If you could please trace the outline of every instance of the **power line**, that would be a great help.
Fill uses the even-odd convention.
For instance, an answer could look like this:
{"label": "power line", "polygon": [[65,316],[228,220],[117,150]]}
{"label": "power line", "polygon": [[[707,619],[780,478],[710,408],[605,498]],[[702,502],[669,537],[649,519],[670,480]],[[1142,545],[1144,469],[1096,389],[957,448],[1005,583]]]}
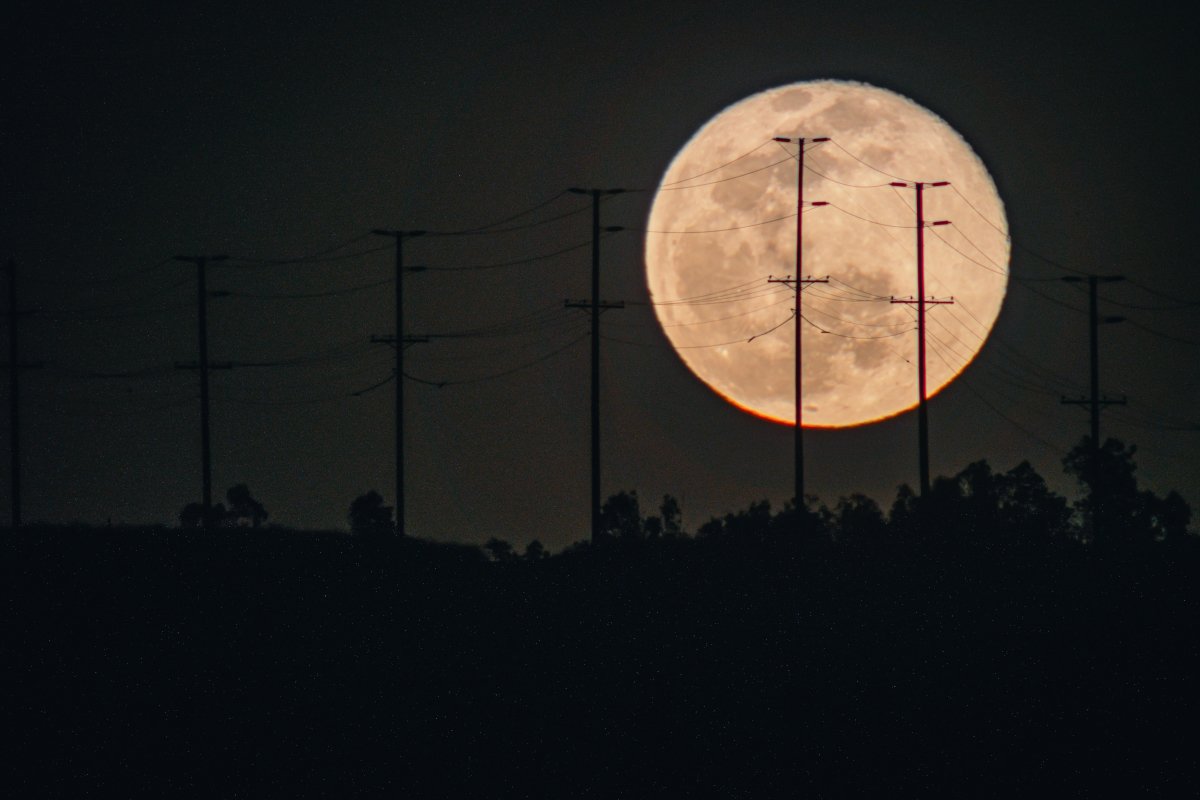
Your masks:
{"label": "power line", "polygon": [[568,350],[588,337],[587,332],[572,339],[565,344],[537,358],[505,370],[471,378],[437,381],[415,376],[406,372],[404,377],[415,382],[440,388],[451,386],[463,385],[491,381],[517,373],[542,363]]}
{"label": "power line", "polygon": [[[750,228],[757,227],[789,219],[794,219],[797,215],[794,213],[778,217],[742,225],[733,226],[719,229],[693,230],[657,230],[634,228],[626,228],[629,230],[645,233],[662,234],[702,234],[717,233]],[[805,209],[804,213],[807,213],[813,209]]]}
{"label": "power line", "polygon": [[548,259],[584,248],[591,244],[591,240],[586,240],[567,247],[551,252],[509,261],[467,265],[445,266],[433,266],[423,267],[422,271],[450,272],[463,271],[482,271],[522,265]]}
{"label": "power line", "polygon": [[[252,269],[266,267],[335,263],[361,257],[388,249],[390,245],[382,245],[335,256],[331,255],[307,256],[283,259],[265,259],[241,256],[230,260],[234,263],[225,264],[224,269]],[[358,241],[372,234],[368,233],[352,241]]]}
{"label": "power line", "polygon": [[840,207],[836,204],[831,202],[828,205],[846,215],[871,224],[887,228],[912,229],[916,226],[910,225],[905,225],[886,223],[856,214]]}
{"label": "power line", "polygon": [[579,215],[589,208],[585,205],[570,211],[524,224],[505,227],[494,227],[467,229],[456,231],[428,231],[428,235],[438,237],[454,237],[488,235],[527,230]]}
{"label": "power line", "polygon": [[733,159],[718,166],[697,174],[684,178],[662,184],[662,186],[671,186],[677,184],[686,182],[710,174],[726,167],[749,156],[771,143],[772,140],[767,139],[752,149]]}
{"label": "power line", "polygon": [[874,336],[859,336],[848,334],[838,332],[824,328],[803,315],[801,315],[801,319],[822,333],[837,336],[843,338],[859,340],[875,340],[892,338],[915,330],[915,328],[907,328],[903,330],[891,333]]}
{"label": "power line", "polygon": [[730,181],[735,180],[767,170],[794,158],[790,156],[789,157],[772,162],[762,167],[729,177],[702,183],[685,186],[679,186],[663,187],[658,191],[679,191],[709,186]]}
{"label": "power line", "polygon": [[301,293],[258,293],[233,290],[219,290],[211,294],[215,297],[229,297],[255,299],[277,299],[281,300],[323,298],[327,297],[348,295],[368,290],[391,283],[395,279],[391,277],[342,289],[333,289],[324,291]]}
{"label": "power line", "polygon": [[864,166],[878,173],[894,179],[908,183],[916,183],[912,179],[899,176],[893,174],[872,165],[852,153],[840,144],[835,138],[831,138],[832,144],[837,147],[848,156]]}

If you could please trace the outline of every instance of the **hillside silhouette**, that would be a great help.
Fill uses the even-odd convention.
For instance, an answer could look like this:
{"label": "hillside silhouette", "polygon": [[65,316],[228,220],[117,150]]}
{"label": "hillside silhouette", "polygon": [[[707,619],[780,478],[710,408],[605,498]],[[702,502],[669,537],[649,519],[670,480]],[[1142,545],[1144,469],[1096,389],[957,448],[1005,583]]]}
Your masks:
{"label": "hillside silhouette", "polygon": [[[648,514],[634,491],[611,496],[602,510],[608,535],[550,556],[535,542],[520,552],[495,536],[483,547],[397,538],[380,531],[379,496],[354,504],[359,533],[293,531],[248,523],[212,529],[25,527],[2,536],[6,709],[13,737],[2,782],[17,796],[133,795],[242,796],[390,794],[495,797],[775,796],[779,794],[1004,796],[1109,792],[1194,793],[1198,758],[1191,741],[1198,708],[1200,540],[1186,533],[1186,507],[1109,481],[1109,513],[1104,540],[1089,537],[1085,499],[1074,508],[1025,464],[998,474],[983,461],[936,482],[924,500],[902,487],[888,514],[867,497],[850,495],[831,507],[804,504],[812,535],[795,536],[795,506],[773,511],[765,500],[684,533],[678,503],[668,496]],[[245,520],[266,512],[239,489]],[[1116,464],[1133,464],[1129,448],[1111,449]]]}

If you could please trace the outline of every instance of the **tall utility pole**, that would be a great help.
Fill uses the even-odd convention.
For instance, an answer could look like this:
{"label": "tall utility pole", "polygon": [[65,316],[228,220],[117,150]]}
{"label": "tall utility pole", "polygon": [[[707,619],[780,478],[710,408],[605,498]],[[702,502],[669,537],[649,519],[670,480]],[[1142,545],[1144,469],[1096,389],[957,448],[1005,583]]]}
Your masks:
{"label": "tall utility pole", "polygon": [[[591,538],[593,545],[597,542],[601,533],[600,401],[600,339],[599,318],[602,310],[624,308],[624,302],[600,302],[600,201],[603,196],[623,193],[625,189],[569,188],[568,192],[592,196],[592,268],[590,301],[566,301],[564,306],[587,309],[591,315],[591,526]],[[604,232],[613,232],[623,230],[618,226],[609,226]]]}
{"label": "tall utility pole", "polygon": [[1090,435],[1093,448],[1098,450],[1100,446],[1100,428],[1099,423],[1101,407],[1109,405],[1122,405],[1126,403],[1125,399],[1111,399],[1101,396],[1099,378],[1099,359],[1098,328],[1099,324],[1110,324],[1124,321],[1125,317],[1115,316],[1108,316],[1101,318],[1098,314],[1098,304],[1097,289],[1099,283],[1124,281],[1124,276],[1102,276],[1092,275],[1085,278],[1072,276],[1062,277],[1062,281],[1072,283],[1088,282],[1089,298],[1090,370],[1090,398],[1082,398],[1076,399],[1062,398],[1061,404],[1088,405],[1090,412]]}
{"label": "tall utility pole", "polygon": [[[798,532],[803,523],[805,502],[802,408],[802,327],[801,296],[804,286],[815,283],[828,283],[830,278],[819,279],[802,277],[803,248],[802,244],[804,199],[804,159],[806,142],[819,143],[829,141],[829,137],[804,138],[800,137],[774,137],[774,141],[783,143],[794,142],[798,144],[797,161],[797,193],[795,277],[776,278],[769,276],[768,283],[780,283],[794,286],[796,296],[794,344],[794,380],[795,402],[794,441],[794,501],[796,506]],[[811,206],[825,206],[827,202],[814,202]]]}
{"label": "tall utility pole", "polygon": [[393,237],[395,241],[395,336],[394,344],[396,356],[395,377],[395,511],[396,519],[395,528],[398,536],[405,536],[404,461],[403,411],[404,401],[404,381],[403,358],[404,353],[403,314],[403,243],[405,239],[423,235],[427,232],[423,230],[391,230],[377,229],[372,232],[377,235]]}
{"label": "tall utility pole", "polygon": [[[796,277],[788,276],[781,278],[769,277],[767,282],[794,286],[796,297],[795,320],[794,369],[795,411],[794,432],[794,493],[798,520],[803,521],[804,498],[805,494],[802,411],[802,324],[801,297],[804,286],[819,283],[828,284],[829,278]],[[800,269],[800,240],[798,235],[797,242],[797,276]]]}
{"label": "tall utility pole", "polygon": [[[1100,412],[1102,407],[1109,405],[1125,405],[1127,400],[1102,397],[1100,391],[1098,325],[1118,323],[1126,318],[1119,316],[1098,316],[1097,284],[1123,281],[1125,277],[1117,275],[1103,276],[1091,275],[1086,277],[1089,294],[1090,376],[1090,398],[1061,398],[1061,404],[1088,405],[1090,413],[1090,443],[1088,479],[1092,487],[1092,496],[1089,501],[1093,539],[1098,535],[1102,514],[1098,513],[1101,498],[1095,494],[1099,465],[1100,441]],[[1061,277],[1064,282],[1081,283],[1085,278],[1073,276]]]}
{"label": "tall utility pole", "polygon": [[940,187],[949,185],[948,181],[932,182],[891,182],[891,186],[902,187],[914,186],[916,194],[917,293],[914,299],[901,299],[891,298],[892,303],[916,304],[918,311],[918,422],[920,491],[923,498],[929,493],[930,485],[927,395],[926,346],[926,306],[953,303],[953,299],[939,300],[925,297],[924,274],[924,230],[927,224],[931,226],[948,225],[948,221],[925,222],[923,212],[923,192],[925,187]]}
{"label": "tall utility pole", "polygon": [[182,256],[175,256],[175,260],[194,264],[197,268],[199,357],[197,366],[200,377],[201,423],[203,527],[208,530],[211,524],[212,500],[210,431],[209,421],[210,405],[208,373],[209,369],[207,331],[207,304],[206,271],[207,264],[227,260],[228,256]]}
{"label": "tall utility pole", "polygon": [[19,357],[18,324],[19,311],[17,301],[16,268],[15,261],[11,259],[7,262],[8,284],[9,354],[9,360],[1,366],[9,370],[11,473],[11,528],[16,529],[22,525],[21,509],[22,505],[21,488],[20,423],[19,408],[20,387],[19,376],[22,370],[39,368],[44,365],[40,362],[22,362]]}

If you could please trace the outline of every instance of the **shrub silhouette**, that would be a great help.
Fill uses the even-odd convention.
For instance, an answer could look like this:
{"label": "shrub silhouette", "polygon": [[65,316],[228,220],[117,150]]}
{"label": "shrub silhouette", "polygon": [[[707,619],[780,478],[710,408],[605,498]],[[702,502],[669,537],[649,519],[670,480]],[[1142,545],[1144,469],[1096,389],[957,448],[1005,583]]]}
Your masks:
{"label": "shrub silhouette", "polygon": [[373,536],[383,535],[394,531],[392,507],[384,506],[382,496],[375,490],[371,490],[358,497],[351,503],[348,514],[348,518],[352,532],[358,535]]}

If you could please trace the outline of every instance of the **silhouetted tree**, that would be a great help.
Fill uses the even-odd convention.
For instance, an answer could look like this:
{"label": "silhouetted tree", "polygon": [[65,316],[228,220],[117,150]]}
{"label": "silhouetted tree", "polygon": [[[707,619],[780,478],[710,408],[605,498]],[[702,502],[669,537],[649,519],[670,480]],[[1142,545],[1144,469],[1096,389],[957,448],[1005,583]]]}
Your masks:
{"label": "silhouetted tree", "polygon": [[606,499],[601,508],[601,529],[604,534],[621,539],[632,540],[644,538],[645,534],[636,491],[622,491]]}
{"label": "silhouetted tree", "polygon": [[696,538],[702,540],[715,539],[724,536],[724,525],[721,519],[713,517],[699,527],[696,533]]}
{"label": "silhouetted tree", "polygon": [[1188,532],[1187,527],[1191,519],[1191,508],[1176,491],[1171,490],[1163,499],[1155,497],[1150,507],[1151,524],[1156,535],[1169,542],[1174,542],[1183,538]]}
{"label": "silhouetted tree", "polygon": [[504,540],[492,536],[483,547],[493,561],[500,562],[512,561],[517,557],[511,544]]}
{"label": "silhouetted tree", "polygon": [[663,522],[660,516],[649,516],[643,522],[643,530],[645,537],[649,540],[656,540],[662,538],[664,530]]}
{"label": "silhouetted tree", "polygon": [[394,530],[392,518],[393,514],[392,507],[384,506],[382,496],[375,490],[371,490],[358,497],[351,503],[348,514],[348,518],[352,532],[361,535],[381,535],[390,533]]}
{"label": "silhouetted tree", "polygon": [[1045,482],[1028,461],[1024,461],[998,478],[999,521],[1002,527],[1011,533],[1037,538],[1044,538],[1063,535],[1068,532],[1071,512],[1066,499],[1049,489]]}
{"label": "silhouetted tree", "polygon": [[828,516],[835,537],[840,540],[849,541],[870,541],[879,539],[885,534],[887,527],[882,511],[876,501],[858,492],[846,497],[840,498],[835,508]]}
{"label": "silhouetted tree", "polygon": [[929,537],[950,539],[964,537],[990,538],[1015,535],[1043,537],[1067,533],[1071,513],[1066,500],[1049,489],[1044,480],[1026,460],[1006,473],[995,473],[985,459],[970,464],[952,477],[940,476],[934,479],[926,497],[917,497],[907,485],[900,486],[891,510],[889,525],[896,534],[917,534]]}
{"label": "silhouetted tree", "polygon": [[1126,446],[1118,440],[1109,437],[1099,449],[1093,449],[1090,437],[1085,437],[1063,458],[1064,470],[1075,478],[1087,494],[1076,506],[1085,517],[1092,516],[1092,538],[1101,544],[1134,543],[1181,536],[1185,533],[1191,516],[1190,506],[1176,493],[1172,492],[1162,499],[1152,492],[1138,489],[1134,457],[1137,449],[1135,445]]}
{"label": "silhouetted tree", "polygon": [[1094,449],[1091,437],[1084,437],[1063,459],[1064,471],[1073,476],[1086,494],[1076,505],[1084,519],[1090,522],[1090,538],[1097,540],[1106,539],[1111,542],[1149,538],[1150,532],[1140,518],[1144,501],[1138,490],[1134,458],[1136,446],[1126,447],[1120,440],[1108,438],[1099,449]]}
{"label": "silhouetted tree", "polygon": [[722,521],[721,532],[723,536],[745,542],[756,541],[765,541],[771,534],[775,527],[769,500],[763,499],[752,503],[744,510],[726,514]]}
{"label": "silhouetted tree", "polygon": [[682,514],[678,501],[671,495],[665,494],[659,509],[663,528],[662,532],[665,537],[676,538],[684,535],[682,524]]}
{"label": "silhouetted tree", "polygon": [[904,536],[909,536],[917,533],[919,521],[919,499],[907,483],[903,483],[897,487],[897,494],[890,510],[888,520],[889,526],[894,534]]}
{"label": "silhouetted tree", "polygon": [[232,525],[240,525],[247,521],[253,528],[257,528],[270,516],[262,504],[252,497],[246,484],[237,484],[229,489],[226,494],[226,498],[229,503],[229,508],[226,516],[227,524]]}
{"label": "silhouetted tree", "polygon": [[544,547],[539,540],[535,539],[528,543],[524,551],[523,559],[527,561],[537,561],[548,557],[548,553],[546,552]]}

